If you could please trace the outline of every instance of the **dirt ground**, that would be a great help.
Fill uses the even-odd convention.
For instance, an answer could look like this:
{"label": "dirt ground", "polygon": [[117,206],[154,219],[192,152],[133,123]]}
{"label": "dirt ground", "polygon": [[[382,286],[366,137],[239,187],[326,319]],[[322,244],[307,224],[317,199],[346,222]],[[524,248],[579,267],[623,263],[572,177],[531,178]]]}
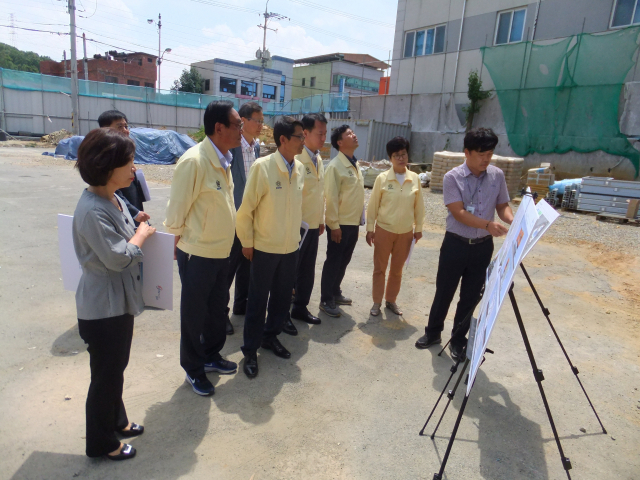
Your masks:
{"label": "dirt ground", "polygon": [[[418,434],[449,375],[452,363],[447,351],[438,358],[436,349],[416,350],[413,343],[423,332],[435,288],[438,254],[444,231],[440,221],[429,222],[405,274],[398,302],[405,312],[402,318],[385,311],[381,317],[369,318],[372,251],[365,243],[363,230],[342,288],[355,300],[337,320],[321,315],[322,325],[312,326],[296,322],[300,335],[280,337],[293,356],[287,361],[260,351],[260,377],[249,381],[242,372],[229,376],[208,375],[217,388],[214,397],[197,397],[186,383],[179,362],[179,278],[174,271],[174,312],[149,309],[137,318],[130,362],[125,375],[124,400],[131,420],[144,424],[146,434],[130,441],[138,450],[138,458],[124,463],[84,457],[84,404],[89,383],[88,352],[78,335],[73,292],[63,291],[58,256],[56,213],[72,214],[84,184],[70,163],[39,156],[43,149],[0,148],[0,221],[4,228],[0,257],[0,447],[4,453],[0,478],[31,479],[101,478],[262,480],[301,479],[431,479],[439,467],[464,394],[459,391],[434,440]],[[624,245],[640,231],[611,227],[608,241],[618,249],[577,236],[570,239],[553,231],[535,247],[525,264],[584,385],[609,434],[603,434],[521,272],[516,275],[514,289],[539,368],[544,369],[544,387],[565,454],[571,459],[573,479],[640,479],[640,300],[640,253]],[[482,366],[472,391],[445,474],[446,479],[562,479],[566,477],[512,310],[508,303],[503,306],[489,346],[495,351]],[[151,179],[152,200],[146,207],[160,231],[169,187]],[[236,334],[228,338],[222,354],[239,363],[243,317],[233,317]],[[322,236],[315,277],[320,277],[327,242]],[[319,286],[317,281],[310,308],[317,313]]]}

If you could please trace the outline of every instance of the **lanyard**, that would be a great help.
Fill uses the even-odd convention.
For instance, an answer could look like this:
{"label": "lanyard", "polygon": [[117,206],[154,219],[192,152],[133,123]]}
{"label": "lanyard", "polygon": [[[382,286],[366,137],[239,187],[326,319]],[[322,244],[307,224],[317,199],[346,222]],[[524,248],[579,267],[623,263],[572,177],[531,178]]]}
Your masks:
{"label": "lanyard", "polygon": [[471,187],[470,189],[469,180],[469,176],[465,177],[466,185],[467,189],[468,189],[471,196],[471,200],[470,205],[473,206],[474,204],[474,198],[476,198],[478,191],[482,185],[483,182],[487,175],[486,171],[477,181],[475,191],[471,194]]}

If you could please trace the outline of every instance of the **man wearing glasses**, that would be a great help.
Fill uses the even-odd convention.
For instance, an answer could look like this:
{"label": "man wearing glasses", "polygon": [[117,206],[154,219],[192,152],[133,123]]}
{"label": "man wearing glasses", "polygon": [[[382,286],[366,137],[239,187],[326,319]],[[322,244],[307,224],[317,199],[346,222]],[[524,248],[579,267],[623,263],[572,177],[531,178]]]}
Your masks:
{"label": "man wearing glasses", "polygon": [[[129,187],[119,189],[116,193],[123,198],[131,216],[137,224],[149,220],[150,216],[143,211],[144,192],[138,179],[135,176]],[[125,114],[116,110],[110,110],[104,112],[98,117],[99,128],[111,128],[119,131],[128,137],[129,135],[129,127],[127,118]]]}
{"label": "man wearing glasses", "polygon": [[176,166],[164,223],[168,232],[177,236],[175,253],[182,285],[180,310],[181,328],[180,362],[187,374],[186,378],[196,394],[205,396],[214,394],[214,387],[206,376],[206,371],[229,375],[237,370],[237,364],[226,360],[220,354],[226,340],[226,310],[229,299],[228,277],[229,257],[234,240],[236,213],[233,197],[234,188],[230,165],[232,160],[230,149],[240,146],[243,124],[231,101],[218,101],[209,103],[204,114],[204,130],[207,138],[183,154]]}
{"label": "man wearing glasses", "polygon": [[304,139],[302,123],[291,117],[283,117],[274,126],[274,139],[278,150],[270,155],[259,159],[251,166],[241,206],[238,211],[236,228],[238,237],[242,244],[242,253],[251,262],[249,292],[244,327],[244,344],[242,348],[244,356],[244,372],[250,379],[258,375],[257,349],[261,347],[272,351],[276,356],[287,359],[292,355],[276,337],[282,332],[283,324],[288,318],[299,248],[304,180],[304,166],[294,158],[302,152]]}
{"label": "man wearing glasses", "polygon": [[[234,185],[234,199],[236,211],[240,208],[249,170],[260,154],[259,136],[262,130],[264,119],[262,107],[255,102],[249,102],[242,105],[238,112],[244,124],[241,140],[241,145],[231,150],[233,158],[231,165],[231,169]],[[230,265],[228,277],[228,288],[230,289],[235,276],[235,285],[232,311],[234,315],[245,315],[249,287],[250,263],[242,254],[242,246],[236,234],[230,256]],[[226,334],[230,335],[235,332],[228,315],[229,308],[227,308]]]}

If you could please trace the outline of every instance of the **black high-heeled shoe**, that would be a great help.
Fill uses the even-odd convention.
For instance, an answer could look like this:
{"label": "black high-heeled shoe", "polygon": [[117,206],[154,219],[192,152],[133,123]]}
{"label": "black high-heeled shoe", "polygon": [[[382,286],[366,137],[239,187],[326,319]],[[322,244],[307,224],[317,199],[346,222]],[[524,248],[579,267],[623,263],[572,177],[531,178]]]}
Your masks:
{"label": "black high-heeled shoe", "polygon": [[123,446],[120,453],[116,455],[105,455],[109,459],[115,461],[127,460],[135,457],[136,453],[136,449],[132,446],[128,444],[123,444]]}
{"label": "black high-heeled shoe", "polygon": [[138,436],[144,433],[144,426],[140,425],[137,424],[132,422],[129,430],[122,430],[118,432],[121,436],[129,438],[129,437],[133,437]]}

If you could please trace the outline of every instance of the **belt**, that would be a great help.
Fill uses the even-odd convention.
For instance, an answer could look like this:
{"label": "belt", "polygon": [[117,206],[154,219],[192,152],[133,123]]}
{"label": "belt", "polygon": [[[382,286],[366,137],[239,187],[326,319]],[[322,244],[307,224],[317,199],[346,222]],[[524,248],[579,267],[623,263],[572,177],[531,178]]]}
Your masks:
{"label": "belt", "polygon": [[490,235],[484,237],[476,238],[467,238],[456,234],[452,232],[447,231],[446,234],[451,236],[467,244],[472,245],[479,244],[492,239],[493,237]]}

